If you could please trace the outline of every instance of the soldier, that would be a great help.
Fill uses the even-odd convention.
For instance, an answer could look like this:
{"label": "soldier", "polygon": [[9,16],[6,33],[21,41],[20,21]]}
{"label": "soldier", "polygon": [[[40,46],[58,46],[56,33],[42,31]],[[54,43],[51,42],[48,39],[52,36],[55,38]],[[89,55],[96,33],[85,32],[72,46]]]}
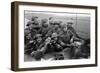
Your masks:
{"label": "soldier", "polygon": [[40,23],[38,19],[38,17],[34,17],[36,16],[32,17],[31,21],[28,22],[27,25],[31,33],[31,35],[34,39],[34,34],[35,36],[38,32],[39,34],[40,28]]}
{"label": "soldier", "polygon": [[80,58],[78,57],[82,55],[80,54],[81,52],[81,48],[80,47],[82,43],[84,40],[83,38],[79,37],[79,36],[75,30],[72,26],[73,26],[73,23],[72,22],[68,22],[67,25],[67,31],[69,31],[71,35],[70,38],[69,43],[72,45],[71,50],[72,55],[71,53],[73,59],[74,58]]}
{"label": "soldier", "polygon": [[51,37],[49,41],[49,43],[47,43],[45,49],[45,53],[47,53],[58,52],[62,51],[61,43],[58,39],[58,37],[57,33],[52,33]]}
{"label": "soldier", "polygon": [[46,38],[49,30],[49,26],[48,21],[47,19],[42,19],[41,22],[41,29],[40,33],[41,33],[43,38]]}
{"label": "soldier", "polygon": [[27,33],[29,34],[25,35],[25,48],[24,49],[26,54],[30,54],[33,48],[33,41],[31,35],[31,33]]}
{"label": "soldier", "polygon": [[34,39],[34,43],[33,47],[34,47],[33,51],[37,51],[37,50],[41,49],[43,43],[42,36],[41,34],[36,34]]}
{"label": "soldier", "polygon": [[[73,33],[72,30],[68,27],[70,27],[74,28],[72,26],[72,22],[69,23],[68,21],[68,25],[66,24],[63,25],[63,31],[61,35],[60,33],[60,39],[63,43],[63,47],[64,51],[68,51],[66,52],[65,52],[68,58],[72,58],[72,57],[74,54],[74,48],[72,47],[74,47],[72,43],[74,42],[71,42],[72,38],[77,35],[74,35],[74,31]],[[68,54],[69,54],[69,55],[68,56]]]}
{"label": "soldier", "polygon": [[41,59],[43,56],[43,51],[41,51],[41,49],[44,45],[42,39],[41,35],[42,36],[41,34],[36,34],[35,37],[34,41],[35,40],[34,42],[33,49],[31,53],[31,56],[35,58],[37,60],[41,60]]}
{"label": "soldier", "polygon": [[61,40],[66,44],[70,44],[70,41],[73,35],[70,31],[70,29],[69,31],[66,24],[64,24],[63,31],[60,35],[60,40]]}
{"label": "soldier", "polygon": [[38,25],[38,22],[35,21],[37,21],[37,17],[32,17],[32,20],[29,21],[26,26],[28,27],[25,29],[25,53],[26,53],[30,54],[34,48],[33,46],[34,44],[33,40],[35,35],[37,34],[37,30],[35,29]]}
{"label": "soldier", "polygon": [[70,32],[70,34],[71,32],[73,36],[73,40],[81,41],[85,39],[84,38],[80,37],[77,33],[75,29],[73,27],[73,22],[69,21],[68,23],[67,21],[67,28]]}

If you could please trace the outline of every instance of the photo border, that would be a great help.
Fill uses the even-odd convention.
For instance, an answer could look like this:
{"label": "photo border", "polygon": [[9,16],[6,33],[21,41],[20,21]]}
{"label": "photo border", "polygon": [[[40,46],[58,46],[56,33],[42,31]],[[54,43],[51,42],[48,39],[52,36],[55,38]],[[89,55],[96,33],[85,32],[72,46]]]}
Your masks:
{"label": "photo border", "polygon": [[[58,4],[44,3],[37,3],[33,2],[35,3],[31,2],[24,2],[14,1],[16,2],[12,2],[11,5],[11,70],[16,71],[21,71],[36,70],[40,70],[55,69],[66,68],[70,68],[85,67],[90,67],[97,66],[97,7],[95,6],[91,6],[77,5],[62,4]],[[18,17],[19,13],[18,15],[19,9],[19,5],[29,5],[33,6],[31,5],[42,6],[47,6],[54,7],[58,7],[67,8],[65,7],[72,8],[79,8],[90,9],[94,9],[95,11],[95,64],[91,64],[77,65],[73,65],[67,66],[69,65],[59,66],[46,67],[42,67],[28,68],[19,68],[19,64],[18,60],[19,62],[18,52],[19,54],[18,50],[19,52],[18,48],[19,44],[18,46],[19,38],[19,34],[18,29],[19,31],[19,26],[18,21],[19,23]]]}

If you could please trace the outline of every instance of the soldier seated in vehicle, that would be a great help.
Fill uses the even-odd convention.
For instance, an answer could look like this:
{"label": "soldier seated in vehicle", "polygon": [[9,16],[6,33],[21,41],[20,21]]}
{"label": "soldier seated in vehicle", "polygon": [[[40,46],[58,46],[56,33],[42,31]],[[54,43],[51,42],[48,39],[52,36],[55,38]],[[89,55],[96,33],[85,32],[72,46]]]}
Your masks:
{"label": "soldier seated in vehicle", "polygon": [[34,40],[33,44],[34,42],[33,46],[33,50],[31,52],[31,56],[35,58],[37,60],[41,60],[41,59],[43,56],[43,51],[41,51],[41,48],[44,46],[43,41],[41,36],[43,35],[39,34],[36,34]]}
{"label": "soldier seated in vehicle", "polygon": [[24,45],[25,43],[25,49],[24,47],[25,51],[25,54],[30,54],[33,48],[33,40],[31,36],[31,33],[29,33],[25,35],[25,41]]}
{"label": "soldier seated in vehicle", "polygon": [[52,33],[51,37],[47,38],[45,44],[44,51],[45,55],[47,53],[58,52],[62,51],[63,47],[62,49],[61,44],[58,39],[57,33]]}

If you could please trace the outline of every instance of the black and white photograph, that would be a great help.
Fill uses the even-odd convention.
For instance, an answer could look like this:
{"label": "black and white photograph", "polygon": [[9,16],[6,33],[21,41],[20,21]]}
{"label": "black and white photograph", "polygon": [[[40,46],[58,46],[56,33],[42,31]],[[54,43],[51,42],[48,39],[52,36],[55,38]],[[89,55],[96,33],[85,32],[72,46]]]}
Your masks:
{"label": "black and white photograph", "polygon": [[53,69],[65,68],[84,67],[97,66],[97,7],[93,6],[85,6],[77,5],[57,4],[41,3],[21,2],[16,2],[12,3],[12,52],[11,50],[12,56],[12,69],[17,71],[18,70],[22,71],[27,70],[34,70]]}
{"label": "black and white photograph", "polygon": [[84,13],[66,12],[55,12],[39,11],[41,12],[25,10],[24,13],[24,60],[25,62],[30,61],[44,61],[61,60],[65,60],[82,59],[89,59],[91,55],[90,54],[90,49],[91,51],[90,44],[91,44],[90,39],[90,22],[91,14],[89,13]]}

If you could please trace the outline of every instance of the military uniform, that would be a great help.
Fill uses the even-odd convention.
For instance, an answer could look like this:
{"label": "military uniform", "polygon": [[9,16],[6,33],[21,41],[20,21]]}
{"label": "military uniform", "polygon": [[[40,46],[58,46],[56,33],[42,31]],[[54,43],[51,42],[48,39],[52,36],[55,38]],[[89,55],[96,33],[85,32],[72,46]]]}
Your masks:
{"label": "military uniform", "polygon": [[60,36],[60,41],[61,39],[63,43],[64,42],[66,44],[70,44],[70,41],[73,35],[70,31],[71,30],[66,30],[68,31],[63,31],[63,32]]}

